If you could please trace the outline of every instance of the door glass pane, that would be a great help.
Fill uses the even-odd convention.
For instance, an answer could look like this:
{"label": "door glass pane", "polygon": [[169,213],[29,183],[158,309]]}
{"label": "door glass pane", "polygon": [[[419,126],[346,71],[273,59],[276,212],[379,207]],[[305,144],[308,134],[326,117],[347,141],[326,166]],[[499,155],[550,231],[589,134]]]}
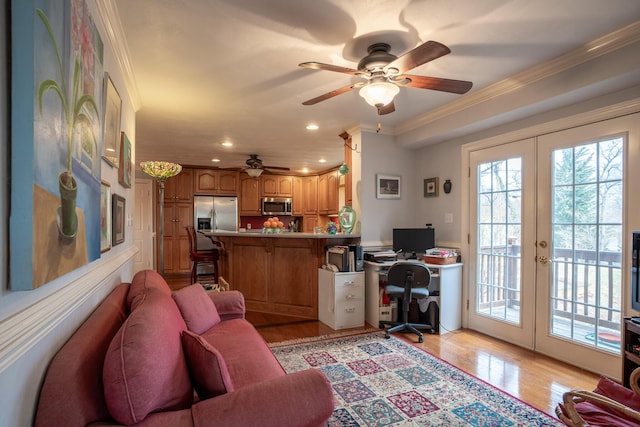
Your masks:
{"label": "door glass pane", "polygon": [[621,320],[621,285],[623,138],[612,138],[606,140],[554,151],[552,170],[552,235],[551,333],[560,337],[613,352],[619,352],[619,327]]}
{"label": "door glass pane", "polygon": [[478,179],[478,210],[477,284],[476,312],[503,321],[516,324],[521,323],[520,308],[521,284],[520,261],[522,202],[521,194],[522,182],[522,161],[520,157],[479,164],[477,169]]}

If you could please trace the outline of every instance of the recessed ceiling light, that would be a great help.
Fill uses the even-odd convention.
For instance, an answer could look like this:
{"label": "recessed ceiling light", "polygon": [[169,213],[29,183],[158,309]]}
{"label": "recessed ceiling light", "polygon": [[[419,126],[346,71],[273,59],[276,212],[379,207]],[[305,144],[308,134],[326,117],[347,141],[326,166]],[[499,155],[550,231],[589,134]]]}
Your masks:
{"label": "recessed ceiling light", "polygon": [[232,147],[233,145],[233,143],[229,141],[226,141],[222,143],[222,146],[227,147]]}
{"label": "recessed ceiling light", "polygon": [[312,124],[308,124],[306,127],[307,130],[315,130],[319,129],[319,126],[315,124],[311,123]]}
{"label": "recessed ceiling light", "polygon": [[307,173],[309,172],[308,168],[304,167],[306,168],[304,168],[300,171],[303,173]]}
{"label": "recessed ceiling light", "polygon": [[220,162],[220,159],[216,158],[211,159],[212,162]]}
{"label": "recessed ceiling light", "polygon": [[323,158],[318,161],[321,163],[326,163],[326,159]]}

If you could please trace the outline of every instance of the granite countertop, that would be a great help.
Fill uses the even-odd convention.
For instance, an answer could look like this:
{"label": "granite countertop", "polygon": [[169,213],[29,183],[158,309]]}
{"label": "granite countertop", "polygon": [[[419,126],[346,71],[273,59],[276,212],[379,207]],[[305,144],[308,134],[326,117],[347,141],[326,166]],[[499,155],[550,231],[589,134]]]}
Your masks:
{"label": "granite countertop", "polygon": [[283,231],[280,233],[264,233],[260,230],[234,231],[217,230],[215,231],[201,231],[204,235],[211,236],[242,237],[280,238],[305,238],[328,239],[332,239],[339,238],[337,239],[352,238],[361,238],[360,234],[345,234],[341,233],[333,234],[324,233],[318,234],[312,233]]}

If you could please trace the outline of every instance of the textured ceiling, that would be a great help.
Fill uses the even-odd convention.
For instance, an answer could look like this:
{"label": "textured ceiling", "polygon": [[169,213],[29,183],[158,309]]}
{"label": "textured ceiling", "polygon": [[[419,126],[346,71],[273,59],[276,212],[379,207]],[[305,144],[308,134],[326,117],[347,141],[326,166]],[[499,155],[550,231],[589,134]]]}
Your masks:
{"label": "textured ceiling", "polygon": [[[136,116],[136,160],[172,160],[182,164],[225,167],[242,167],[249,153],[257,153],[266,165],[290,167],[294,173],[306,167],[315,172],[341,163],[343,153],[340,132],[359,126],[374,128],[379,121],[385,133],[395,134],[431,111],[578,48],[617,29],[640,20],[640,1],[634,0],[476,0],[353,0],[349,1],[305,0],[115,0],[127,43],[140,97],[140,108]],[[312,106],[302,106],[303,101],[360,80],[349,75],[299,68],[300,62],[315,61],[355,68],[371,42],[390,43],[392,53],[400,55],[430,39],[446,44],[453,53],[411,70],[413,74],[473,81],[474,85],[469,94],[461,95],[404,87],[396,98],[396,112],[380,117],[354,90]],[[321,128],[312,132],[304,128],[310,121]],[[235,143],[231,150],[220,146],[226,140]],[[417,139],[411,146],[424,145]],[[437,138],[446,141],[446,132]],[[221,163],[210,162],[215,156]]]}

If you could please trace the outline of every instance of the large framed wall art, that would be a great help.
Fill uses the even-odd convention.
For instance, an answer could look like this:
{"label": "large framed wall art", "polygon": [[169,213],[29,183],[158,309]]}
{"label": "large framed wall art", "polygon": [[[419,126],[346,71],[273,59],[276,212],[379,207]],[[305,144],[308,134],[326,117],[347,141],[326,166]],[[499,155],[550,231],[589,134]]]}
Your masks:
{"label": "large framed wall art", "polygon": [[25,290],[37,288],[98,258],[101,252],[101,156],[103,148],[103,43],[85,0],[12,0],[12,60],[11,107],[12,145],[10,237],[10,289]]}

